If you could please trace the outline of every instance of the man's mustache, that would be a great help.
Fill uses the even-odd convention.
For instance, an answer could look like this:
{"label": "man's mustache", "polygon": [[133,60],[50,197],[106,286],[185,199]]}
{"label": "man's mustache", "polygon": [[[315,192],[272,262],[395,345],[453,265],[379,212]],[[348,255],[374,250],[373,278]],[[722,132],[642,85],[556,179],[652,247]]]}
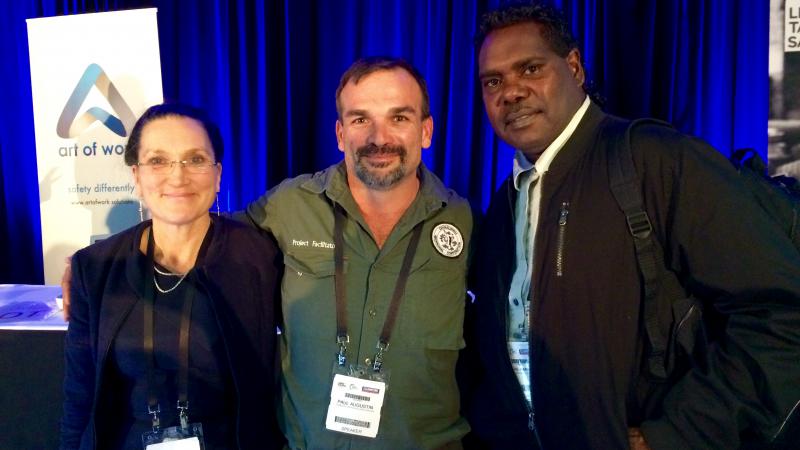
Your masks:
{"label": "man's mustache", "polygon": [[377,155],[395,155],[404,156],[406,152],[405,148],[400,145],[387,145],[379,146],[375,144],[367,144],[356,149],[356,154],[359,158]]}

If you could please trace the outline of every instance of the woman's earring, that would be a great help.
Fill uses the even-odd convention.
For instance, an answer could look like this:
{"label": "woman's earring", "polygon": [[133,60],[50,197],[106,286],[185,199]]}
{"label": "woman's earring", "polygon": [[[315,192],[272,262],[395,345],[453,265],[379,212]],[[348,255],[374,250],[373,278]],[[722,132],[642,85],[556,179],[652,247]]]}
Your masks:
{"label": "woman's earring", "polygon": [[138,210],[140,218],[140,222],[143,222],[144,218],[143,217],[143,205],[141,200],[139,200],[139,205]]}
{"label": "woman's earring", "polygon": [[217,193],[216,196],[216,213],[218,217],[220,214],[219,197],[219,193]]}

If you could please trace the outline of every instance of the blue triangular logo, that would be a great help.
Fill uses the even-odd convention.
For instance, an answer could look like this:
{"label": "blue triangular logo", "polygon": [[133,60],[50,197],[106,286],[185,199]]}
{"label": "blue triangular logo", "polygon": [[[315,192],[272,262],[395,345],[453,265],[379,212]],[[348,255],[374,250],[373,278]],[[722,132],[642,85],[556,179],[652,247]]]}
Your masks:
{"label": "blue triangular logo", "polygon": [[[63,138],[71,138],[81,134],[96,121],[103,123],[109,130],[122,137],[127,137],[127,130],[131,128],[136,120],[132,111],[103,70],[99,65],[92,63],[87,68],[73,91],[62,112],[57,125],[57,135]],[[92,107],[78,117],[79,108],[94,85],[107,100],[119,118],[99,107]]]}

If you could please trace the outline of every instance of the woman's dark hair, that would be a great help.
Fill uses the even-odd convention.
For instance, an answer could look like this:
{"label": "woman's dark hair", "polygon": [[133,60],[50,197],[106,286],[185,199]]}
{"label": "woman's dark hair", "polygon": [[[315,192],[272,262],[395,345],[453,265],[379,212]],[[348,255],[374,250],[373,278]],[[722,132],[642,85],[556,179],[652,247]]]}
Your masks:
{"label": "woman's dark hair", "polygon": [[214,157],[216,161],[221,161],[224,153],[224,145],[219,127],[210,118],[203,110],[189,105],[178,103],[164,103],[149,107],[135,124],[131,132],[125,148],[124,159],[126,165],[131,166],[139,162],[138,158],[140,141],[143,128],[150,122],[160,118],[175,116],[193,119],[200,123],[205,130],[211,144]]}

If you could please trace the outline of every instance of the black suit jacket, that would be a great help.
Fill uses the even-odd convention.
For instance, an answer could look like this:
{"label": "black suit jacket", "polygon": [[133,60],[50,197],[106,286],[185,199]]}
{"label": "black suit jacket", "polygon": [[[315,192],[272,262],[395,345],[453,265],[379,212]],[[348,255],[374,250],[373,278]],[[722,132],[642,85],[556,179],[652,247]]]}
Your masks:
{"label": "black suit jacket", "polygon": [[[283,441],[276,424],[274,401],[278,387],[276,380],[276,313],[278,281],[280,274],[279,252],[275,244],[251,228],[226,218],[213,216],[212,238],[205,256],[195,268],[200,287],[210,298],[227,354],[236,393],[237,423],[237,441],[241,449],[280,447]],[[64,414],[61,425],[61,449],[91,449],[103,447],[109,408],[107,379],[103,375],[107,356],[120,327],[136,302],[143,297],[143,277],[147,272],[137,256],[141,234],[151,223],[147,221],[77,252],[73,257],[72,268],[70,321],[65,344]]]}
{"label": "black suit jacket", "polygon": [[[683,297],[658,300],[658,321],[675,349],[689,294],[703,300],[707,311],[722,316],[726,327],[707,352],[693,356],[692,368],[685,366],[666,382],[653,380],[640,368],[648,341],[641,328],[641,282],[631,235],[608,184],[608,147],[620,142],[611,125],[617,121],[592,105],[541,179],[542,193],[534,248],[533,293],[530,343],[532,392],[536,425],[545,448],[607,449],[628,447],[627,428],[640,426],[652,449],[705,448],[738,448],[745,437],[769,438],[783,428],[783,422],[800,401],[800,333],[800,256],[780,227],[756,204],[731,164],[719,153],[701,141],[659,125],[642,125],[632,134],[631,148],[647,211],[664,252],[663,264],[683,282]],[[507,352],[507,319],[509,287],[514,269],[516,192],[508,180],[494,196],[481,229],[471,269],[471,288],[477,297],[467,311],[464,393],[464,407],[475,435],[494,449],[535,448],[535,437],[528,428],[529,412]]]}

